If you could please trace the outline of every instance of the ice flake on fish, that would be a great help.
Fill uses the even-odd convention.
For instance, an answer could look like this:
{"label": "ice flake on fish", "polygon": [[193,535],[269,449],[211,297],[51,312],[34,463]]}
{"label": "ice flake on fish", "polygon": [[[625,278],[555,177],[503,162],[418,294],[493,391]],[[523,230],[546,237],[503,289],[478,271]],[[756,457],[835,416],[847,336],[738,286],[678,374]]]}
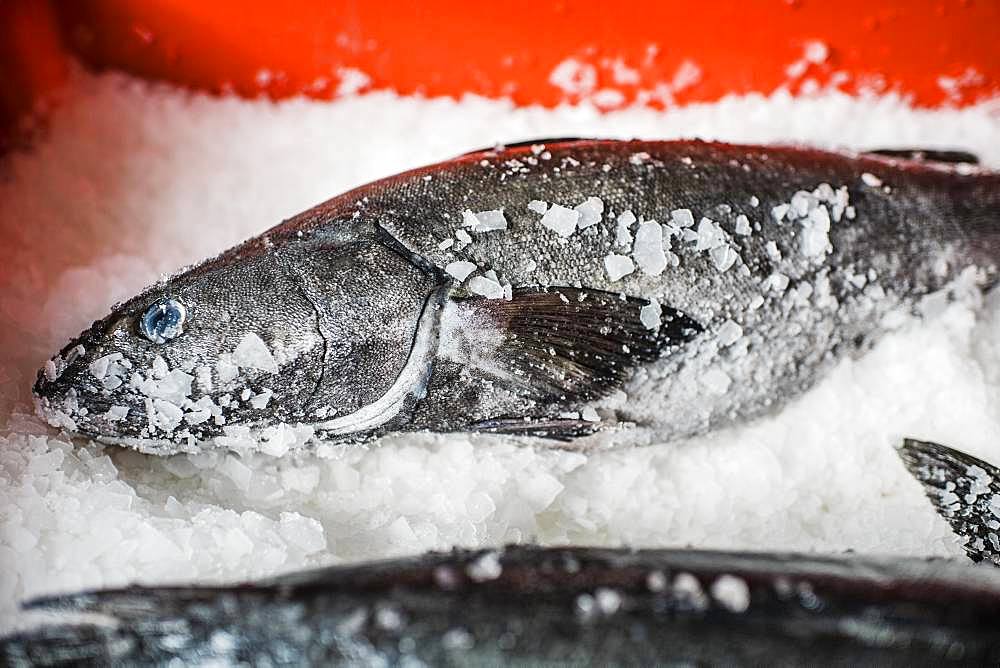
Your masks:
{"label": "ice flake on fish", "polygon": [[609,253],[604,259],[604,263],[609,279],[613,282],[619,281],[622,278],[634,272],[635,268],[632,260],[627,256],[617,254],[613,253]]}
{"label": "ice flake on fish", "polygon": [[458,261],[452,262],[445,267],[445,271],[460,282],[464,282],[468,276],[478,269],[477,264],[467,261],[462,260]]}
{"label": "ice flake on fish", "polygon": [[488,299],[499,299],[504,297],[504,291],[503,287],[497,279],[486,276],[475,276],[466,284],[470,292],[484,297]]}
{"label": "ice flake on fish", "polygon": [[601,220],[604,209],[604,203],[600,198],[591,196],[581,203],[575,206],[573,209],[579,213],[579,220],[577,224],[579,229],[584,229],[592,226],[598,224]]}
{"label": "ice flake on fish", "polygon": [[545,214],[548,209],[548,203],[544,201],[538,200],[531,200],[527,206],[530,211],[540,214]]}
{"label": "ice flake on fish", "polygon": [[467,227],[474,232],[486,232],[500,230],[506,230],[508,225],[503,209],[484,211],[475,213],[467,209],[463,212],[463,226]]}
{"label": "ice flake on fish", "polygon": [[616,245],[622,248],[629,249],[633,242],[633,236],[631,232],[631,226],[635,224],[637,220],[635,216],[631,210],[627,210],[617,216],[616,221]]}
{"label": "ice flake on fish", "polygon": [[278,372],[278,366],[270,350],[260,336],[253,332],[246,332],[233,354],[233,360],[239,367],[258,370],[268,373],[273,374]]}
{"label": "ice flake on fish", "polygon": [[645,327],[651,330],[659,329],[661,322],[662,308],[656,299],[650,299],[648,304],[644,305],[640,311],[640,320]]}
{"label": "ice flake on fish", "polygon": [[553,231],[561,237],[570,237],[576,230],[581,214],[579,211],[567,208],[558,204],[553,204],[542,217],[540,221],[541,225]]}

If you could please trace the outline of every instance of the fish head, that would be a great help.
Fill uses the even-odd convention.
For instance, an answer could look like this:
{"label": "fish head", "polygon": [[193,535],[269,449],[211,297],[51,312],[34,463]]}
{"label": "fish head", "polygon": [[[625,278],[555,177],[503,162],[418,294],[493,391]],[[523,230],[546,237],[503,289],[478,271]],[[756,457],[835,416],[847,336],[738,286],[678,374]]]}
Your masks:
{"label": "fish head", "polygon": [[70,343],[40,371],[34,390],[38,412],[52,425],[96,439],[158,453],[203,450],[220,437],[234,439],[278,425],[315,425],[333,421],[336,433],[358,433],[381,425],[385,420],[352,420],[348,417],[383,397],[393,387],[408,360],[424,304],[437,283],[396,251],[372,238],[294,236],[276,241],[260,238],[153,286],[117,307]]}

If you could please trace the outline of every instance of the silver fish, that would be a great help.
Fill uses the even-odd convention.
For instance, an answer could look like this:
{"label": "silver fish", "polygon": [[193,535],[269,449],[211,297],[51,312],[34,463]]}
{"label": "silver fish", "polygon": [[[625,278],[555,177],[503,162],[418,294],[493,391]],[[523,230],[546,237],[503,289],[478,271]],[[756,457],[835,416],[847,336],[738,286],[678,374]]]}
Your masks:
{"label": "silver fish", "polygon": [[994,665],[1000,660],[1000,571],[940,560],[863,558],[673,550],[510,547],[502,551],[456,552],[310,571],[239,586],[129,588],[59,596],[29,603],[29,609],[54,611],[45,626],[0,640],[0,663],[7,665],[364,665],[379,666],[498,665],[899,666]]}
{"label": "silver fish", "polygon": [[965,155],[925,154],[923,160],[784,147],[740,146],[716,143],[571,140],[482,151],[382,180],[334,198],[117,306],[47,363],[34,388],[38,410],[52,425],[160,455],[258,439],[279,454],[313,436],[330,441],[359,441],[395,431],[488,432],[541,436],[583,448],[595,432],[631,425],[652,427],[660,440],[680,438],[766,413],[806,390],[836,361],[865,350],[920,306],[922,298],[959,281],[981,290],[995,283],[1000,206],[1000,173],[925,158],[968,159]]}

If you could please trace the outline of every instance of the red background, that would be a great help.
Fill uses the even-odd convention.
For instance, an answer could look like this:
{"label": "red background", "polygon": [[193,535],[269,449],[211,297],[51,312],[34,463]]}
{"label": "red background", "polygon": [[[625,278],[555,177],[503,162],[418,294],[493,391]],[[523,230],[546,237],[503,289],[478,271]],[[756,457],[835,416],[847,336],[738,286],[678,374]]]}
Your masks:
{"label": "red background", "polygon": [[[783,85],[798,92],[806,78],[855,93],[865,89],[902,92],[920,106],[965,105],[996,95],[1000,87],[1000,0],[736,0],[617,3],[589,0],[506,0],[499,2],[296,0],[274,3],[189,0],[84,0],[78,1],[0,0],[0,113],[7,123],[49,99],[65,78],[72,57],[95,69],[113,68],[215,92],[232,91],[245,95],[334,97],[346,66],[366,73],[370,88],[389,88],[404,93],[457,96],[468,92],[494,97],[510,97],[520,104],[557,104],[568,96],[548,79],[558,64],[570,56],[595,67],[597,89],[610,85],[624,97],[601,100],[606,108],[648,98],[658,85],[670,84],[684,61],[697,65],[698,77],[669,96],[653,95],[648,103],[710,101],[728,93],[770,92]],[[801,58],[805,44],[815,39],[829,47],[829,58],[792,77],[787,67]],[[619,59],[639,74],[637,83],[614,83],[610,62]],[[938,82],[943,75],[964,82],[949,95]]]}

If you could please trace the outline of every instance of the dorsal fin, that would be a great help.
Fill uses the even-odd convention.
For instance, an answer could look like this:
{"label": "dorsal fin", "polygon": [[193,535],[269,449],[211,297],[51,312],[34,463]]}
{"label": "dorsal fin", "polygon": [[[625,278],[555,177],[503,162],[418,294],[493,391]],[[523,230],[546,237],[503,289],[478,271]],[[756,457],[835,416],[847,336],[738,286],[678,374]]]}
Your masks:
{"label": "dorsal fin", "polygon": [[915,148],[897,148],[895,149],[871,149],[864,153],[880,156],[926,162],[935,162],[951,164],[980,164],[979,157],[966,151],[954,150],[923,149]]}
{"label": "dorsal fin", "polygon": [[488,147],[466,152],[457,157],[462,157],[487,152],[495,152],[507,149],[561,143],[584,141],[599,141],[601,140],[590,138],[568,137],[562,137],[558,138],[548,138],[527,140],[510,143],[501,143]]}
{"label": "dorsal fin", "polygon": [[513,291],[511,300],[466,300],[473,309],[491,319],[503,338],[492,354],[492,363],[536,397],[587,400],[604,396],[619,388],[637,365],[654,361],[686,343],[703,330],[701,325],[682,313],[665,305],[661,307],[659,327],[649,329],[640,318],[641,309],[648,304],[647,300],[597,290],[559,287],[555,288],[519,288]]}

